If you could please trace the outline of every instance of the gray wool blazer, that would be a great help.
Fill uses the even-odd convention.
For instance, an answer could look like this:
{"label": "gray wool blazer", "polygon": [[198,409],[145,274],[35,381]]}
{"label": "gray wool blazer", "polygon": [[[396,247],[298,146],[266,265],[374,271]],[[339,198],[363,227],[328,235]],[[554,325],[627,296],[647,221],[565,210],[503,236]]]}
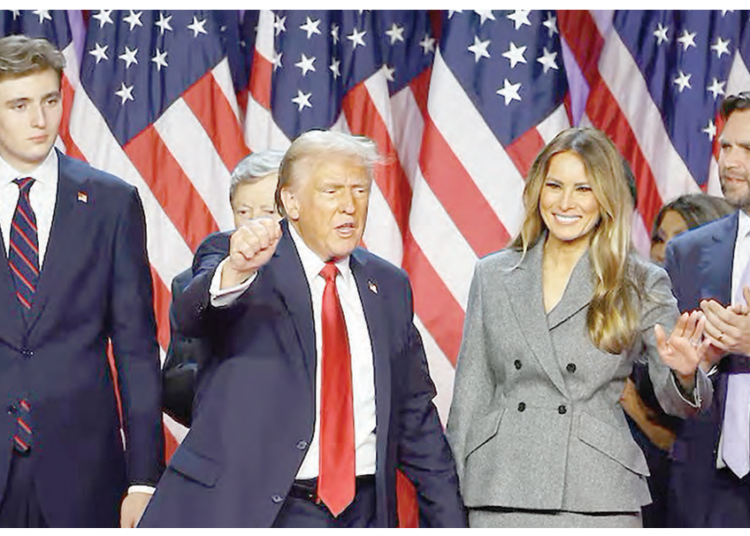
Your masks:
{"label": "gray wool blazer", "polygon": [[711,381],[699,371],[693,405],[682,397],[669,369],[659,360],[653,327],[658,322],[670,333],[679,315],[666,271],[633,255],[630,267],[640,280],[641,316],[637,340],[630,350],[616,356],[600,350],[589,340],[585,318],[593,291],[590,262],[586,253],[576,265],[560,302],[547,315],[544,310],[542,288],[542,237],[517,267],[522,254],[508,249],[479,260],[472,282],[447,429],[448,438],[454,453],[464,501],[467,507],[496,506],[527,509],[561,510],[581,512],[635,512],[651,501],[645,477],[649,472],[642,452],[631,436],[619,399],[635,359],[646,359],[657,397],[665,412],[684,418],[710,406],[712,394]]}

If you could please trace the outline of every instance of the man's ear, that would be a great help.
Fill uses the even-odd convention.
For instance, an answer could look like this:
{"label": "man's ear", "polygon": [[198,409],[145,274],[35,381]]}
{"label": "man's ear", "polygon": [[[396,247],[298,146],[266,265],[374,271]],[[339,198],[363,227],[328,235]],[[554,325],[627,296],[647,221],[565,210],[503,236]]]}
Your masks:
{"label": "man's ear", "polygon": [[289,219],[295,221],[299,219],[299,202],[296,195],[288,188],[284,188],[280,190],[281,200],[285,211]]}

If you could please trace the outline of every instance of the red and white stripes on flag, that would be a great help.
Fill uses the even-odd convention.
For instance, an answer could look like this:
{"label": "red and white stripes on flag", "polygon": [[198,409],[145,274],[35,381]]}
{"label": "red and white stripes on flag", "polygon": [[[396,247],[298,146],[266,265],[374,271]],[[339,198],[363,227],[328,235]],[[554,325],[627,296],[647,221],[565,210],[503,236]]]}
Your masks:
{"label": "red and white stripes on flag", "polygon": [[[438,392],[437,405],[443,421],[447,418],[470,281],[477,258],[504,247],[518,230],[523,216],[521,197],[526,174],[538,150],[567,125],[594,125],[612,138],[635,172],[638,192],[635,244],[646,255],[652,221],[663,204],[682,194],[702,190],[720,196],[716,160],[720,122],[715,111],[724,96],[750,88],[748,13],[725,11],[461,11],[440,12],[406,11],[260,11],[254,36],[245,36],[244,53],[253,60],[247,87],[236,87],[226,55],[216,62],[216,48],[238,45],[220,37],[225,30],[212,11],[172,12],[100,10],[92,12],[71,39],[57,39],[68,61],[63,78],[64,119],[60,139],[65,151],[137,185],[146,212],[160,345],[167,349],[171,278],[190,265],[195,248],[209,232],[232,227],[228,201],[229,175],[236,162],[252,150],[285,149],[302,128],[333,128],[374,138],[389,163],[376,176],[364,240],[366,247],[408,271],[413,285],[416,316]],[[134,132],[122,127],[123,118],[143,114],[148,90],[156,101],[163,73],[192,73],[184,89]],[[53,38],[48,28],[63,12],[35,11],[9,14],[4,19],[29,18],[24,30]],[[179,37],[186,47],[205,46],[214,57],[196,75],[195,68],[211,54],[195,53],[185,59],[178,48],[162,48]],[[151,48],[133,45],[139,32],[152,32]],[[107,76],[87,86],[83,81],[111,65]],[[236,96],[247,91],[247,107],[240,111]],[[328,105],[328,119],[309,119]],[[81,19],[81,11],[70,10],[68,19]],[[185,432],[168,423],[179,436]]]}

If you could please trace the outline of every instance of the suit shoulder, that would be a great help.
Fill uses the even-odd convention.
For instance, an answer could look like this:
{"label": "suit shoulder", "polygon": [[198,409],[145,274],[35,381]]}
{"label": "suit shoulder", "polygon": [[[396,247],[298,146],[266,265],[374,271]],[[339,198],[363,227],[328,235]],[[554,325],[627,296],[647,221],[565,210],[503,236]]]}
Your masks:
{"label": "suit shoulder", "polygon": [[205,237],[199,246],[196,255],[200,253],[206,253],[218,251],[227,252],[229,251],[229,244],[231,236],[234,230],[222,231],[212,233]]}
{"label": "suit shoulder", "polygon": [[125,193],[130,193],[137,189],[122,179],[106,171],[96,168],[85,162],[63,154],[59,154],[60,160],[61,174],[68,174],[77,178],[85,181],[87,185],[93,185],[115,192],[119,191]]}
{"label": "suit shoulder", "polygon": [[391,277],[408,281],[409,279],[407,272],[403,269],[397,266],[385,259],[363,248],[357,248],[352,254],[355,259],[367,268],[372,273],[380,276]]}
{"label": "suit shoulder", "polygon": [[634,251],[628,257],[631,276],[635,278],[638,282],[647,286],[660,278],[664,278],[668,280],[668,274],[664,268],[643,257],[638,252]]}
{"label": "suit shoulder", "polygon": [[735,236],[728,236],[731,230],[736,224],[737,214],[734,213],[689,230],[678,235],[671,239],[667,247],[670,247],[676,250],[685,251],[701,245],[717,236],[727,236],[728,239],[734,240]]}
{"label": "suit shoulder", "polygon": [[490,254],[478,260],[476,270],[477,272],[481,271],[485,273],[504,273],[509,271],[518,266],[523,258],[522,252],[512,248],[506,248]]}

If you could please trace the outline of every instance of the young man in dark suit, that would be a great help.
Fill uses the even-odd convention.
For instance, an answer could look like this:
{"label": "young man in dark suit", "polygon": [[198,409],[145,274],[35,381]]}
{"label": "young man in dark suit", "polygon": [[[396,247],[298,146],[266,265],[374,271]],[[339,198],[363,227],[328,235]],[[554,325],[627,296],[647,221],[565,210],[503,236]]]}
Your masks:
{"label": "young man in dark suit", "polygon": [[[62,117],[61,76],[65,57],[46,40],[11,35],[0,40],[0,257],[0,396],[4,409],[0,424],[0,437],[5,442],[0,454],[0,527],[94,527],[135,526],[163,469],[163,441],[160,410],[159,365],[149,264],[146,252],[144,213],[136,189],[119,179],[62,154],[53,148]],[[122,405],[122,430],[107,354],[108,341],[112,342]]]}
{"label": "young man in dark suit", "polygon": [[400,469],[415,483],[422,526],[465,527],[465,519],[454,462],[432,401],[435,394],[420,336],[414,324],[410,285],[403,271],[359,247],[363,235],[377,151],[372,141],[340,133],[311,130],[295,140],[284,156],[275,200],[284,218],[281,223],[269,218],[254,219],[231,234],[228,254],[216,241],[227,235],[211,235],[198,250],[193,280],[174,304],[177,320],[188,335],[209,337],[214,352],[206,366],[210,371],[191,430],[174,455],[140,524],[147,527],[205,526],[240,527],[396,527],[396,468]]}

